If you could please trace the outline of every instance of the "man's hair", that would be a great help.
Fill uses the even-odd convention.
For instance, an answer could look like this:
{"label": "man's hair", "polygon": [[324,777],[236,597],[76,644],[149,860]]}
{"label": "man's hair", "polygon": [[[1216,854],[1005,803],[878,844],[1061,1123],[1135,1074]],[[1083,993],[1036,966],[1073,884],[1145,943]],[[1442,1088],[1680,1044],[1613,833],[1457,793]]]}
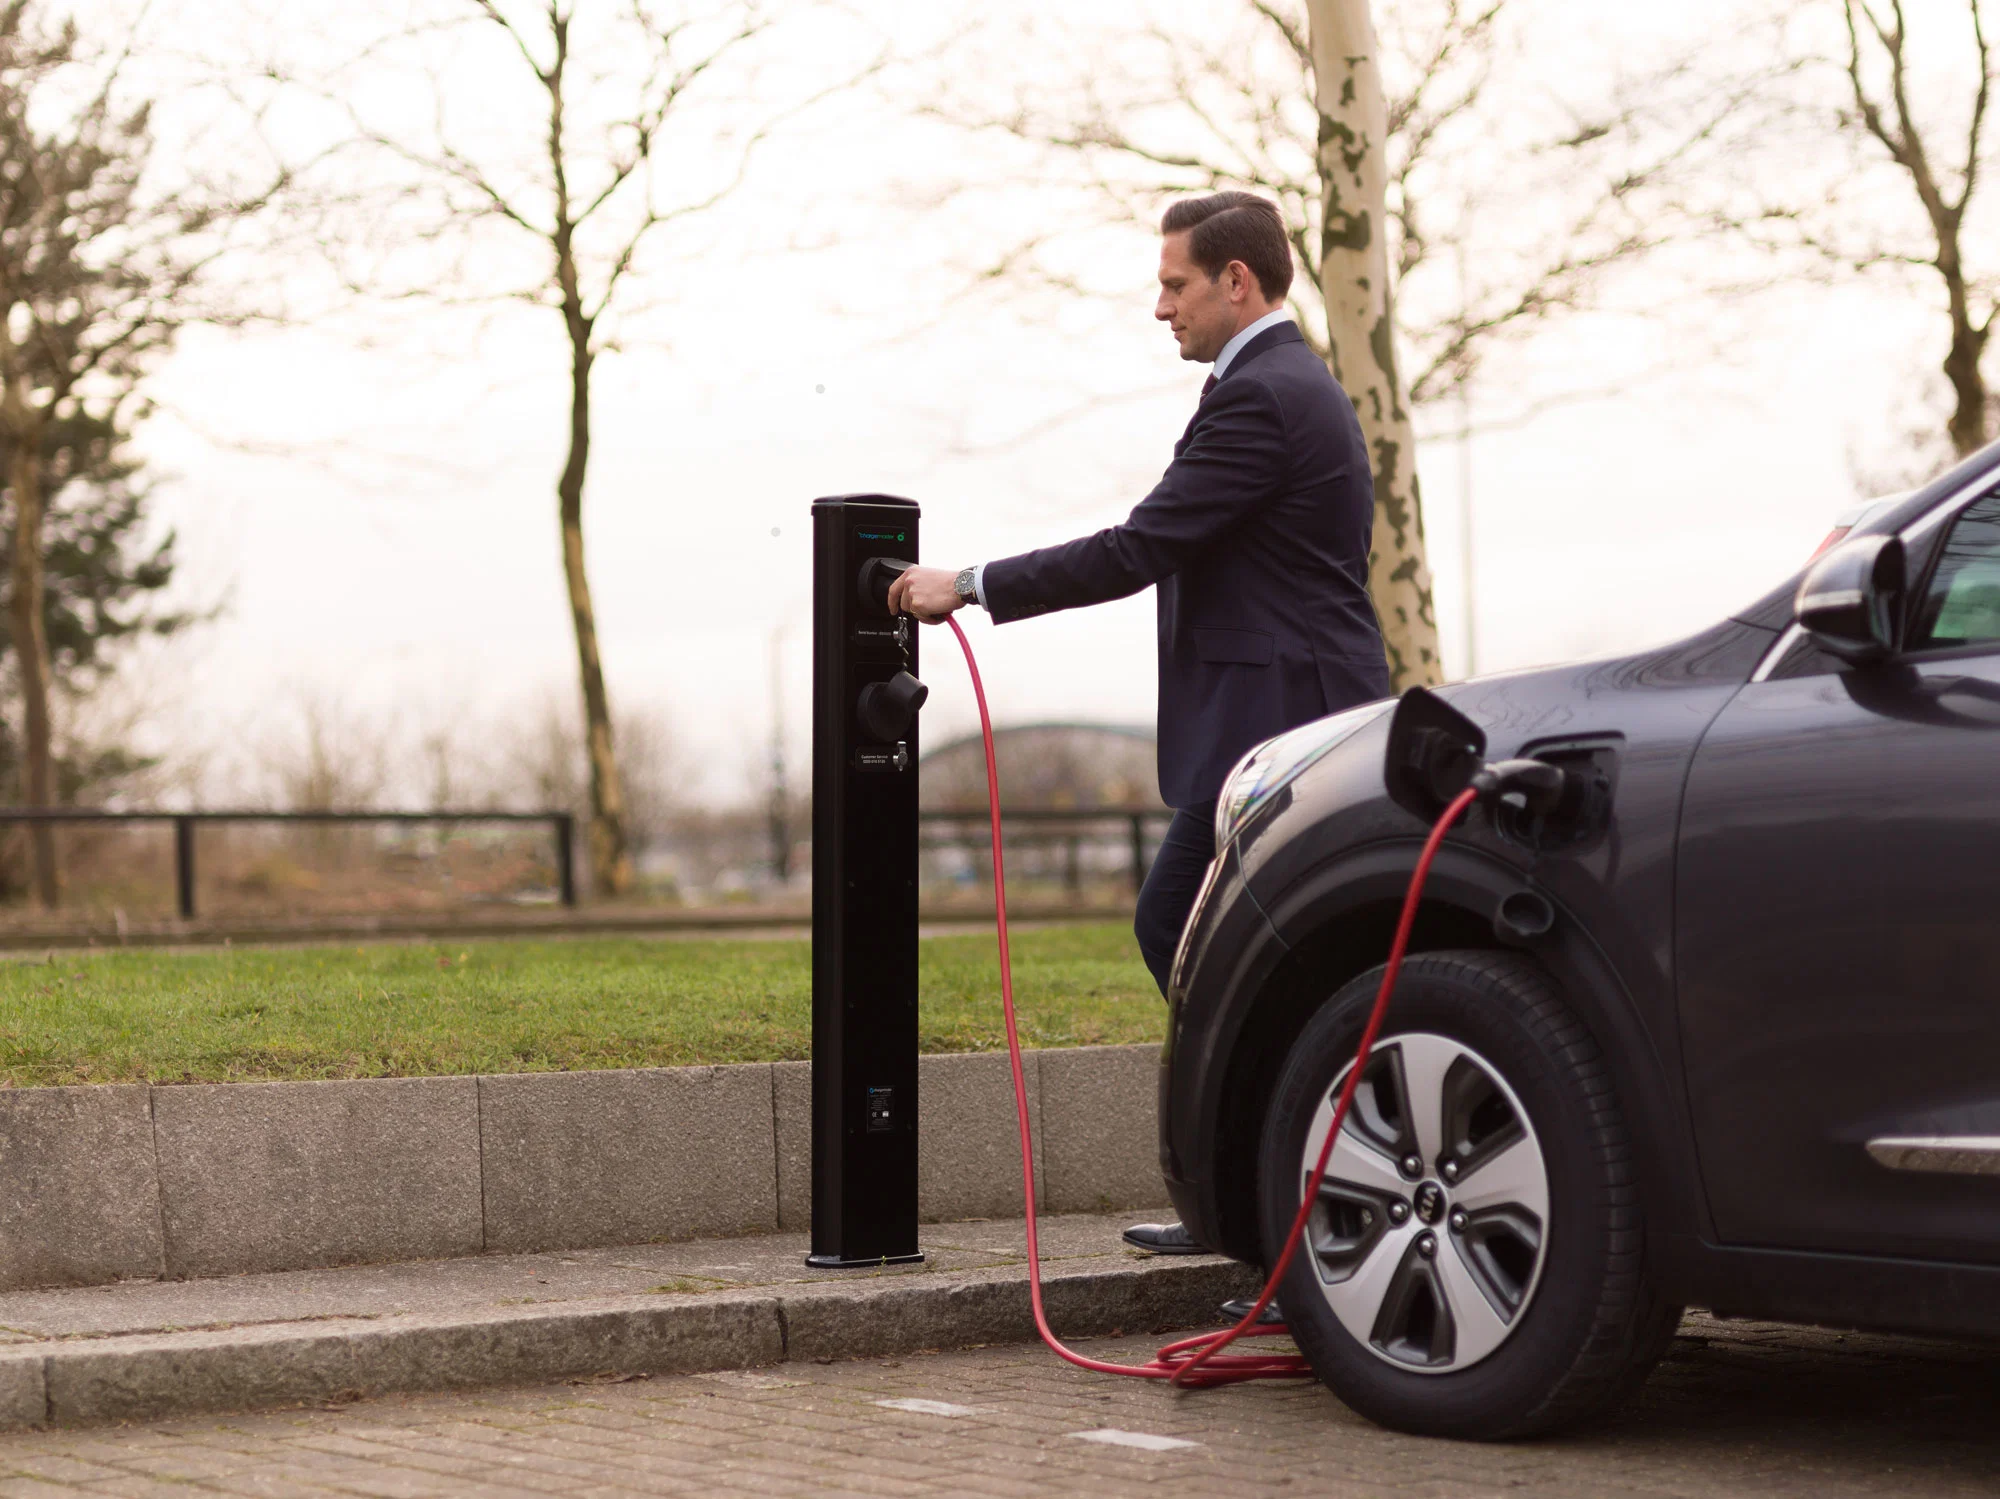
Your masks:
{"label": "man's hair", "polygon": [[1282,300],[1293,279],[1293,262],[1280,211],[1273,202],[1251,193],[1233,190],[1176,202],[1166,212],[1161,223],[1162,235],[1190,230],[1189,249],[1191,259],[1213,281],[1231,261],[1241,261],[1253,274],[1266,301]]}

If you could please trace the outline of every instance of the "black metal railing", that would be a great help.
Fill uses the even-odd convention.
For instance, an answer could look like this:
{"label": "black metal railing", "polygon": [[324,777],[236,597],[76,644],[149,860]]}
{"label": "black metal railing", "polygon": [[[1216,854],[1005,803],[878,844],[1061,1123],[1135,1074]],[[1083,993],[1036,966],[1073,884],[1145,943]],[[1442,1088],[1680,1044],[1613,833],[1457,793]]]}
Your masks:
{"label": "black metal railing", "polygon": [[[1066,844],[1069,850],[1070,885],[1076,885],[1077,851],[1083,837],[1082,829],[1113,827],[1129,852],[1127,871],[1134,895],[1140,890],[1150,866],[1148,826],[1163,827],[1174,816],[1173,809],[1118,807],[1098,809],[1009,809],[1002,807],[1002,837],[1013,844],[1012,828],[1032,829],[1022,841]],[[919,824],[927,828],[945,826],[957,829],[954,837],[927,839],[926,848],[985,846],[990,841],[989,814],[985,808],[964,809],[926,809],[919,812]]]}
{"label": "black metal railing", "polygon": [[[434,811],[341,812],[217,811],[110,811],[72,808],[38,809],[0,807],[0,827],[31,824],[166,824],[172,826],[174,878],[178,915],[187,921],[197,916],[197,827],[202,824],[285,824],[382,825],[491,823],[545,825],[551,832],[559,898],[563,907],[577,906],[573,815],[564,812]],[[1060,846],[1066,849],[1067,885],[1078,885],[1079,851],[1085,843],[1117,843],[1123,853],[1124,873],[1135,895],[1142,885],[1161,831],[1173,815],[1172,809],[1115,807],[1098,809],[1002,808],[1003,834],[1009,846]],[[956,849],[983,855],[989,842],[988,814],[984,808],[922,810],[919,814],[927,850]],[[974,877],[986,878],[982,859],[973,859]]]}
{"label": "black metal railing", "polygon": [[203,823],[349,824],[500,823],[546,824],[552,832],[559,897],[565,907],[576,906],[573,852],[573,816],[565,812],[433,811],[429,812],[215,811],[177,812],[153,811],[125,812],[67,808],[50,809],[0,808],[0,826],[39,823],[105,824],[110,823],[171,823],[174,831],[174,865],[178,909],[181,919],[190,920],[196,916],[196,827]]}

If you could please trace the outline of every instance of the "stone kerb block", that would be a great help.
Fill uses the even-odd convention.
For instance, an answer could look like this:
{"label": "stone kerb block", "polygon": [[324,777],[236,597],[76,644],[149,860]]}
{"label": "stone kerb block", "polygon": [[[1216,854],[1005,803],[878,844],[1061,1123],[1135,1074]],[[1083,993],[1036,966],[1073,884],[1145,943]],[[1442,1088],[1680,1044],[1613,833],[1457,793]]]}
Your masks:
{"label": "stone kerb block", "polygon": [[778,1223],[778,1186],[771,1065],[754,1065],[487,1076],[478,1079],[487,1249],[500,1253],[588,1247],[776,1230]]}
{"label": "stone kerb block", "polygon": [[[779,1303],[770,1296],[718,1296],[687,1304],[618,1304],[591,1309],[521,1307],[465,1318],[406,1316],[356,1324],[289,1325],[74,1341],[46,1357],[46,1422],[58,1426],[161,1419],[203,1411],[344,1400],[393,1392],[538,1382],[609,1370],[631,1373],[681,1373],[779,1362],[785,1355]],[[24,1409],[42,1392],[40,1379],[21,1379],[18,1402],[6,1355],[0,1352],[0,1428],[16,1405]]]}
{"label": "stone kerb block", "polygon": [[0,1289],[67,1284],[97,1284],[117,1279],[160,1276],[164,1266],[160,1204],[148,1086],[103,1085],[99,1086],[0,1090]]}
{"label": "stone kerb block", "polygon": [[153,1091],[168,1274],[192,1276],[476,1254],[482,1247],[477,1083],[473,1078],[416,1078],[161,1087]]}
{"label": "stone kerb block", "polygon": [[46,1424],[48,1419],[45,1359],[40,1349],[0,1352],[0,1431],[15,1431]]}
{"label": "stone kerb block", "polygon": [[1049,1212],[1090,1212],[1159,1206],[1168,1200],[1159,1164],[1157,1132],[1157,1096],[1160,1049],[1152,1044],[1051,1050],[1038,1053],[1042,1110],[1043,1204]]}
{"label": "stone kerb block", "polygon": [[811,1224],[811,1062],[791,1061],[772,1064],[778,1186],[778,1220],[781,1231],[807,1231]]}
{"label": "stone kerb block", "polygon": [[[1016,1115],[1008,1055],[1003,1052],[925,1055],[919,1058],[919,1216],[929,1222],[1022,1216],[1024,1209]],[[1043,1174],[1037,1075],[1042,1053],[1028,1051],[1024,1057],[1037,1181]]]}

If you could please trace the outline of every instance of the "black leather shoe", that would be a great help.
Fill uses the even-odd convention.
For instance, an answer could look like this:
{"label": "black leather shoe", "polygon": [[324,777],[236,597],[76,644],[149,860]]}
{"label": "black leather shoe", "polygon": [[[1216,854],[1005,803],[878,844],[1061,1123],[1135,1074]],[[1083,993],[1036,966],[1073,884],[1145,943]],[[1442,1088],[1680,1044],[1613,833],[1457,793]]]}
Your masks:
{"label": "black leather shoe", "polygon": [[1128,1246],[1156,1255],[1183,1255],[1208,1253],[1207,1249],[1195,1241],[1181,1222],[1163,1224],[1140,1224],[1127,1228],[1121,1236]]}
{"label": "black leather shoe", "polygon": [[[1255,1304],[1255,1298],[1234,1298],[1221,1304],[1220,1311],[1230,1324],[1239,1324]],[[1274,1299],[1265,1306],[1254,1326],[1282,1326],[1285,1321],[1280,1304]]]}

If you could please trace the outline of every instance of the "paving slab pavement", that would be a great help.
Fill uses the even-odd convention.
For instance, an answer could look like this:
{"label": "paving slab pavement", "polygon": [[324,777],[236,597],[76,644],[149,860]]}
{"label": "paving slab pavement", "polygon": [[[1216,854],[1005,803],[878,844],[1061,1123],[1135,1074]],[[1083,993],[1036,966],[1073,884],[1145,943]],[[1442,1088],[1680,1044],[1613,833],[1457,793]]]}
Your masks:
{"label": "paving slab pavement", "polygon": [[[815,1288],[1021,1265],[1025,1259],[1023,1224],[1017,1220],[923,1225],[920,1232],[924,1264],[828,1271],[806,1269],[807,1234],[793,1233],[529,1254],[510,1254],[189,1280],[131,1281],[104,1286],[0,1293],[0,1340],[8,1344],[302,1321],[463,1314],[650,1294],[693,1294],[771,1287]],[[1097,1261],[1136,1266],[1154,1263],[1118,1242],[1125,1215],[1068,1215],[1041,1219],[1043,1260],[1053,1268]]]}
{"label": "paving slab pavement", "polygon": [[[470,1394],[396,1396],[339,1406],[0,1437],[0,1499],[82,1495],[701,1495],[1092,1496],[1151,1493],[1442,1499],[1525,1494],[1557,1499],[1966,1499],[2000,1492],[1995,1353],[1929,1342],[1719,1321],[1695,1315],[1636,1402],[1609,1423],[1572,1436],[1503,1446],[1445,1442],[1386,1433],[1355,1416],[1317,1386],[1267,1384],[1185,1394],[1072,1369],[1034,1345],[604,1382],[593,1379]],[[1089,1340],[1093,1355],[1135,1362],[1151,1350],[1150,1338]]]}

